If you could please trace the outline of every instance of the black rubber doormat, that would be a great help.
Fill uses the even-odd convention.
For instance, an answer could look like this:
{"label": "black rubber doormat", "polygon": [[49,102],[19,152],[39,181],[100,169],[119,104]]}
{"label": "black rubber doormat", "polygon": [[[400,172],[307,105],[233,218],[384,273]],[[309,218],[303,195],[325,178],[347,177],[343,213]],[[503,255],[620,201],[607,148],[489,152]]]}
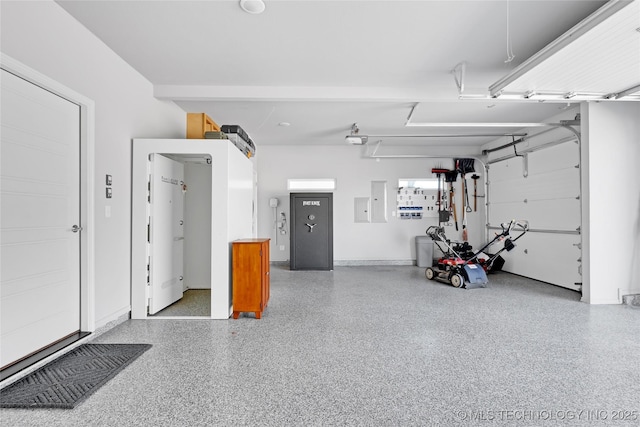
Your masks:
{"label": "black rubber doormat", "polygon": [[58,358],[21,379],[0,390],[0,407],[7,408],[55,408],[72,409],[87,398],[152,346],[148,344],[84,344]]}

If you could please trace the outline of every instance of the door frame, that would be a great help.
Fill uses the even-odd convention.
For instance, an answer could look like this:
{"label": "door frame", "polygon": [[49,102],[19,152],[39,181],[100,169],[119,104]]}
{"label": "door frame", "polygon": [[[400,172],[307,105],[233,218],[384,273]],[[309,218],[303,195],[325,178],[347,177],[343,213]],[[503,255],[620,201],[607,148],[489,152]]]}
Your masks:
{"label": "door frame", "polygon": [[[80,213],[81,221],[80,225],[83,229],[80,236],[80,331],[85,332],[95,332],[95,211],[94,204],[95,196],[94,185],[95,163],[95,105],[94,101],[3,53],[0,51],[0,67],[5,70],[22,78],[79,106],[80,110]],[[59,355],[57,352],[33,365],[25,371],[34,369]],[[67,351],[85,341],[81,340],[63,350]]]}

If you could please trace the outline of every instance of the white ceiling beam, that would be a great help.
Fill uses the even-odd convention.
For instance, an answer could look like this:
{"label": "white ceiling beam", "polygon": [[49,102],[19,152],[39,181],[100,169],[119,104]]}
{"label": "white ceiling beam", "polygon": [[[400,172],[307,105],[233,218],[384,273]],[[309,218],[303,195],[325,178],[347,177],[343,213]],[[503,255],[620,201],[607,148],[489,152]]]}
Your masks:
{"label": "white ceiling beam", "polygon": [[423,93],[415,88],[405,87],[338,87],[316,86],[295,87],[289,86],[214,86],[166,85],[154,85],[154,96],[159,99],[165,99],[177,101],[348,101],[355,102],[359,101],[368,102],[374,101],[397,102],[416,102],[416,100],[457,100],[457,94],[455,90],[444,90],[438,93]]}

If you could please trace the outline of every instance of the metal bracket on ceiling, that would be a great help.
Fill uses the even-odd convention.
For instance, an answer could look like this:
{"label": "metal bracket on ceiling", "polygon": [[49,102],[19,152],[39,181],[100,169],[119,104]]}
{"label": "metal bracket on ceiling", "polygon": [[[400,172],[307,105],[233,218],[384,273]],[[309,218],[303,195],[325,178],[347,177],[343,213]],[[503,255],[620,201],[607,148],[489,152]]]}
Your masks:
{"label": "metal bracket on ceiling", "polygon": [[466,62],[464,61],[456,65],[451,71],[452,75],[453,74],[456,85],[460,96],[464,91],[464,82],[466,71]]}
{"label": "metal bracket on ceiling", "polygon": [[464,81],[466,73],[466,61],[462,61],[455,66],[451,71],[453,75],[456,85],[458,89],[458,93],[459,97],[462,97],[464,90]]}
{"label": "metal bracket on ceiling", "polygon": [[450,72],[453,75],[456,86],[458,90],[458,98],[462,100],[491,100],[492,98],[486,93],[482,93],[468,94],[464,93],[465,87],[465,82],[467,62],[466,61],[462,61],[455,66]]}

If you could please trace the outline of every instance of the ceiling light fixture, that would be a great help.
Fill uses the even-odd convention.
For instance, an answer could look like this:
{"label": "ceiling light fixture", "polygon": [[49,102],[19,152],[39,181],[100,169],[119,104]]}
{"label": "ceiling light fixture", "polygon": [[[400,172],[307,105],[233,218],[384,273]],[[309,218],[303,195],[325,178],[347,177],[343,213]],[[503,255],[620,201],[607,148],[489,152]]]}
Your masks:
{"label": "ceiling light fixture", "polygon": [[417,123],[411,121],[419,103],[417,103],[412,107],[404,127],[428,127],[451,128],[500,128],[504,127],[509,128],[516,128],[537,127],[550,126],[546,123],[522,123],[500,122],[490,122],[492,123],[484,122],[423,122]]}
{"label": "ceiling light fixture", "polygon": [[246,12],[252,14],[258,14],[262,13],[265,9],[265,3],[261,0],[240,0],[240,7]]}

